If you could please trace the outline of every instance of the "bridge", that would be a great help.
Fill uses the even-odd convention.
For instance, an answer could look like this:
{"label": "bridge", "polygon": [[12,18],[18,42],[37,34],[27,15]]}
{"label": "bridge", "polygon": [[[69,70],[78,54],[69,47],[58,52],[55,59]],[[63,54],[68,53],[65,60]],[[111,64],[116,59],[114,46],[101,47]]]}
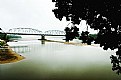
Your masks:
{"label": "bridge", "polygon": [[[48,30],[48,31],[43,32],[37,29],[33,29],[33,28],[13,28],[13,29],[9,29],[9,31],[8,32],[3,32],[3,31],[1,32],[1,34],[14,34],[14,35],[40,35],[42,40],[45,40],[45,36],[65,36],[65,32],[64,31],[60,31],[60,30]],[[2,30],[2,29],[1,30]]]}

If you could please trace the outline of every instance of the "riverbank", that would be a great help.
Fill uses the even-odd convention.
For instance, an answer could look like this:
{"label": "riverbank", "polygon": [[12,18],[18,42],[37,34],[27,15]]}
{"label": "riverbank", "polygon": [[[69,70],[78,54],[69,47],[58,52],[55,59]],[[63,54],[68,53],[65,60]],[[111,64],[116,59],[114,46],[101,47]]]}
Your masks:
{"label": "riverbank", "polygon": [[0,64],[10,63],[19,61],[25,59],[25,57],[23,57],[23,56],[18,54],[12,50],[9,46],[6,46],[0,49]]}
{"label": "riverbank", "polygon": [[82,46],[86,46],[87,44],[86,43],[76,42],[71,42],[73,41],[67,42],[61,41],[49,40],[45,40],[43,41],[51,42],[55,42],[67,44],[74,45]]}

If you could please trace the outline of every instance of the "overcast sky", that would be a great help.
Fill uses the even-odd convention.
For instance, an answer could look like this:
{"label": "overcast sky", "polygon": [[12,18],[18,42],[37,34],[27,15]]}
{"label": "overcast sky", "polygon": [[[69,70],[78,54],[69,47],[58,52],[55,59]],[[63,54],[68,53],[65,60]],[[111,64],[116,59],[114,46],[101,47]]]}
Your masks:
{"label": "overcast sky", "polygon": [[[68,25],[69,21],[68,23],[64,18],[62,21],[60,21],[57,19],[55,17],[52,11],[52,9],[56,8],[55,7],[53,2],[52,4],[52,0],[0,0],[0,26],[3,30],[7,32],[9,29],[14,28],[19,28],[17,27],[26,28],[32,28],[37,29],[42,31],[51,30],[64,30],[64,28]],[[83,24],[82,22],[78,27],[80,28],[80,32],[82,30],[86,30],[86,25],[84,21],[83,20]],[[90,32],[94,32],[93,30]],[[71,24],[70,25],[71,27]]]}

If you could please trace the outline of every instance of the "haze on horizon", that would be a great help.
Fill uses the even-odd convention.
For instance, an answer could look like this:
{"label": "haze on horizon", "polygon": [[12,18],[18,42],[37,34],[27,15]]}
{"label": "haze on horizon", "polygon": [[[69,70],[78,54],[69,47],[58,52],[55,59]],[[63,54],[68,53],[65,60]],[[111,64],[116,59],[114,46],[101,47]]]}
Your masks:
{"label": "haze on horizon", "polygon": [[[52,9],[56,8],[55,7],[55,4],[51,1],[53,0],[0,0],[0,28],[2,28],[6,33],[9,29],[14,28],[20,28],[18,27],[25,28],[32,28],[37,29],[41,31],[52,30],[64,30],[64,29],[70,22],[65,19],[64,19],[61,21],[60,21],[56,18],[55,17],[53,11],[52,13]],[[84,21],[82,21],[80,25],[77,27],[80,29],[80,33],[82,30],[86,30],[86,22]],[[90,29],[88,30],[92,33],[95,33],[98,32]],[[71,25],[70,23],[69,28]]]}

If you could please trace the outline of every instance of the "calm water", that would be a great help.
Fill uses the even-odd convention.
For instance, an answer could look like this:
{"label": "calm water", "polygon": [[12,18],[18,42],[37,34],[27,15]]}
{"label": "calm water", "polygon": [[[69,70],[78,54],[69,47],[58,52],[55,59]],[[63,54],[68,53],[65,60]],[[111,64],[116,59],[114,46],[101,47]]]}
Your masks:
{"label": "calm water", "polygon": [[61,43],[49,42],[45,42],[45,44],[41,44],[41,41],[33,40],[31,41],[24,41],[12,42],[8,43],[11,47],[12,45],[12,49],[18,53],[26,57],[27,58],[23,60],[18,62],[5,64],[1,64],[0,67],[0,80],[121,80],[121,74],[120,76],[111,70],[110,57],[110,55],[114,53],[114,51],[105,51],[102,49],[98,47],[94,46],[83,46],[69,45]]}

